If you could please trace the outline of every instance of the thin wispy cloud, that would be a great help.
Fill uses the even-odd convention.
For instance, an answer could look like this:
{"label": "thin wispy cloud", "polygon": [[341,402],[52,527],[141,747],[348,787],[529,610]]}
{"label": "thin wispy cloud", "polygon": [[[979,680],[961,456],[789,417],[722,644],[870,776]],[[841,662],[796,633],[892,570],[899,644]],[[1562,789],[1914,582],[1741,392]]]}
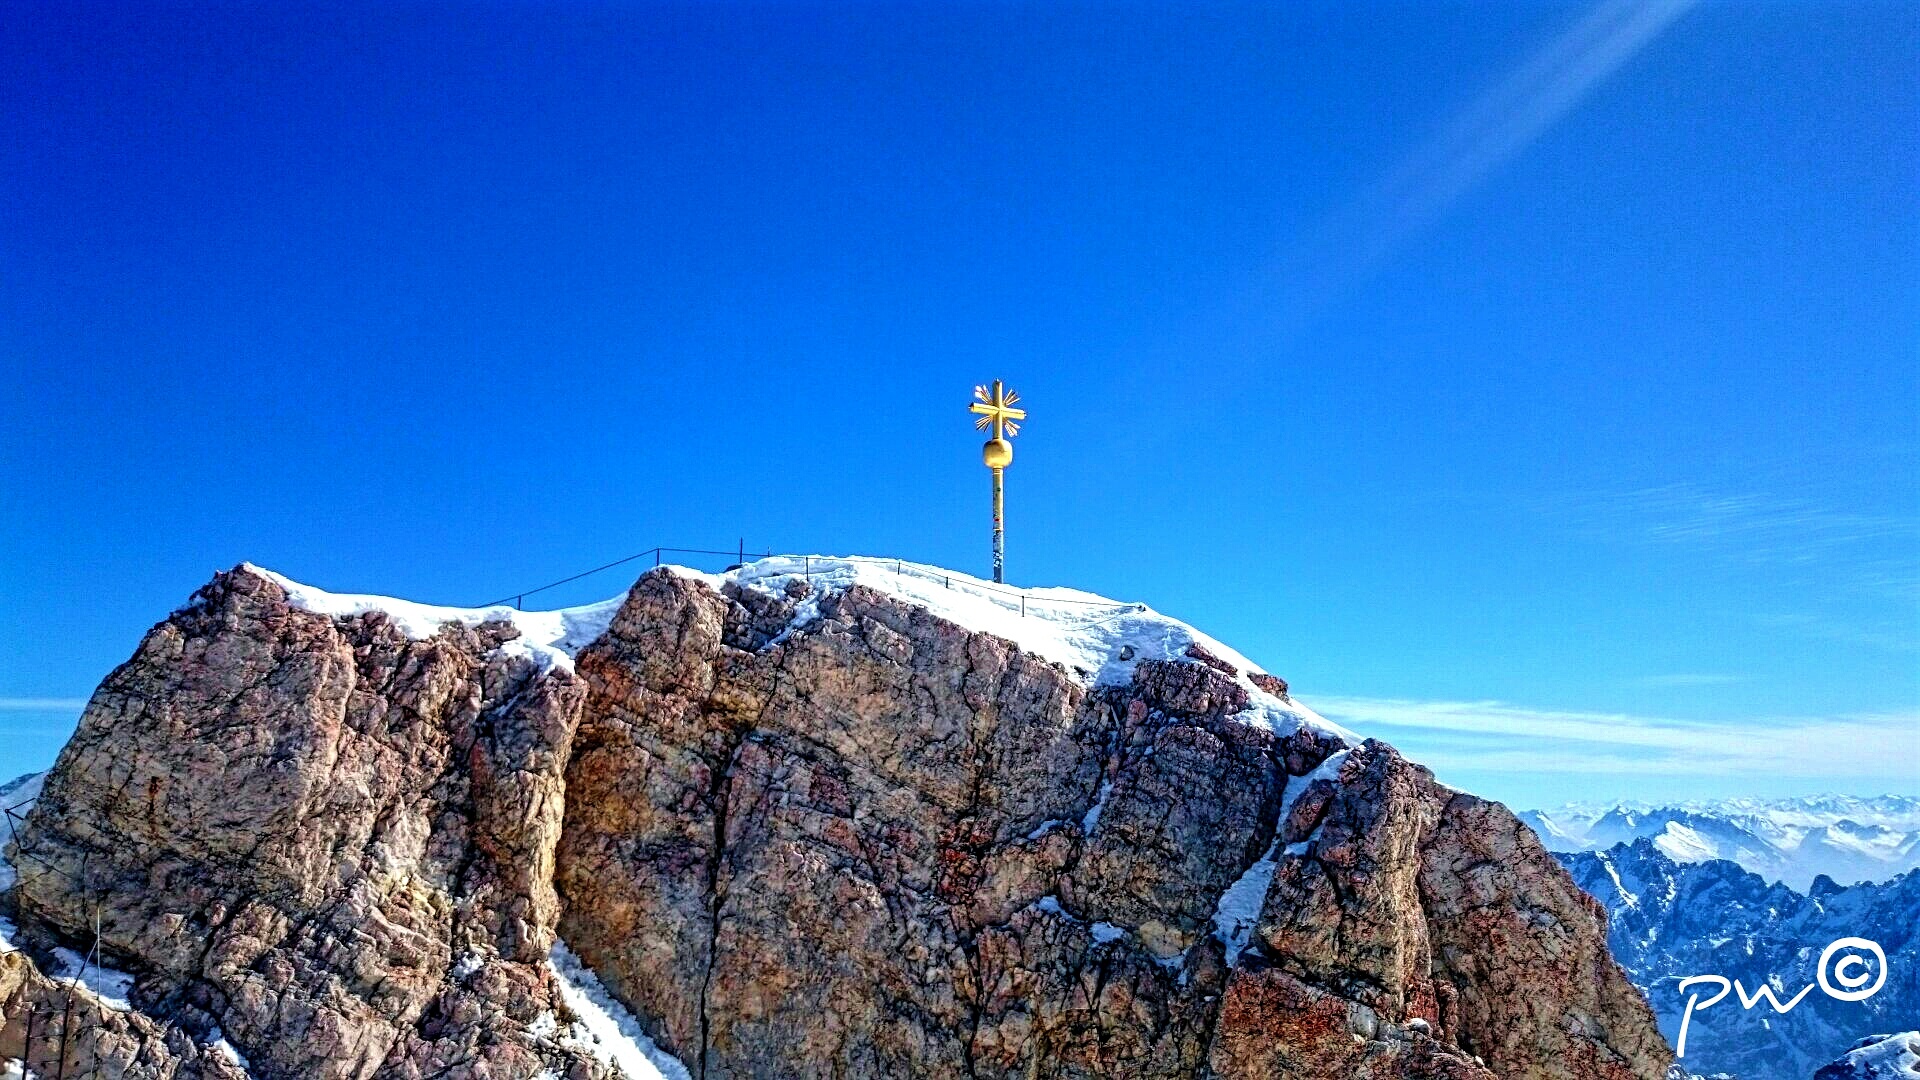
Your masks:
{"label": "thin wispy cloud", "polygon": [[1764,627],[1851,646],[1857,646],[1892,652],[1920,652],[1920,638],[1915,635],[1913,612],[1911,607],[1890,618],[1864,619],[1860,618],[1844,619],[1812,612],[1768,612],[1756,616],[1756,621]]}
{"label": "thin wispy cloud", "polygon": [[1673,673],[1642,676],[1628,680],[1633,685],[1650,688],[1680,688],[1730,685],[1748,681],[1749,676],[1729,674],[1707,673]]}
{"label": "thin wispy cloud", "polygon": [[[1612,536],[1662,543],[1718,546],[1739,551],[1750,558],[1783,561],[1808,561],[1830,551],[1888,540],[1920,542],[1920,520],[1892,515],[1864,513],[1800,498],[1760,492],[1729,492],[1683,482],[1569,496],[1559,504],[1584,525]],[[1898,568],[1881,566],[1882,576]]]}
{"label": "thin wispy cloud", "polygon": [[1692,483],[1665,484],[1567,492],[1534,502],[1534,509],[1574,537],[1589,542],[1670,552],[1705,567],[1715,567],[1764,581],[1766,587],[1753,593],[1751,617],[1762,626],[1851,645],[1902,652],[1920,650],[1913,613],[1920,600],[1920,516],[1858,510],[1839,496],[1824,498],[1727,489]]}
{"label": "thin wispy cloud", "polygon": [[87,704],[86,698],[45,698],[23,697],[0,697],[0,711],[19,712],[74,711],[82,710]]}
{"label": "thin wispy cloud", "polygon": [[1883,780],[1893,788],[1913,785],[1912,763],[1920,752],[1920,711],[1824,716],[1757,717],[1739,722],[1714,722],[1641,715],[1526,708],[1497,701],[1462,702],[1330,696],[1311,702],[1318,711],[1363,734],[1405,743],[1416,758],[1436,769],[1486,772],[1729,776]]}

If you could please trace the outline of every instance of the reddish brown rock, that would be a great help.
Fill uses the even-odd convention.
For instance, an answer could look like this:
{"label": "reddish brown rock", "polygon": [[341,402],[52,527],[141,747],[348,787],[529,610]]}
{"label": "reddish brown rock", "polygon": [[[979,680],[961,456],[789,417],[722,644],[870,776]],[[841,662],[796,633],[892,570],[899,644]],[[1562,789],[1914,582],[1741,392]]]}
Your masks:
{"label": "reddish brown rock", "polygon": [[28,937],[92,945],[96,914],[102,954],[139,977],[137,1003],[195,1032],[218,1027],[264,1077],[410,1077],[453,1073],[528,1076],[543,1069],[596,1071],[580,1054],[527,1034],[540,1013],[558,1008],[545,962],[557,911],[551,868],[564,805],[563,773],[585,685],[496,647],[516,633],[507,623],[451,627],[415,642],[379,612],[341,620],[292,608],[277,583],[243,568],[220,576],[153,631],[96,692],[19,837],[14,904]]}
{"label": "reddish brown rock", "polygon": [[1447,1046],[1418,1031],[1387,1024],[1366,1007],[1305,984],[1278,970],[1236,971],[1229,984],[1209,1062],[1216,1075],[1223,1077],[1283,1077],[1295,1080],[1493,1080],[1497,1075],[1457,1047]]}
{"label": "reddish brown rock", "polygon": [[[1253,699],[1240,674],[1211,654],[1138,661],[1129,684],[1086,689],[1062,667],[872,589],[743,591],[660,570],[645,575],[573,671],[536,667],[503,623],[450,627],[416,641],[379,613],[340,619],[293,609],[272,580],[243,570],[222,576],[154,632],[98,692],[31,817],[13,903],[29,941],[90,943],[94,901],[108,958],[139,976],[135,1012],[105,1023],[137,1079],[220,1074],[194,1040],[217,1023],[251,1058],[257,1080],[431,1076],[597,1080],[607,1069],[554,1038],[555,988],[543,960],[557,930],[662,1043],[704,1080],[758,1077],[1336,1077],[1540,1080],[1660,1076],[1668,1062],[1649,1010],[1606,956],[1600,914],[1504,808],[1444,789],[1386,745],[1369,742],[1305,781],[1345,744],[1329,730],[1272,731],[1238,716]],[[1213,927],[1222,894],[1273,870],[1248,947],[1231,962]]]}
{"label": "reddish brown rock", "polygon": [[1446,789],[1387,745],[1369,740],[1342,762],[1338,785],[1317,783],[1296,802],[1285,826],[1289,850],[1280,861],[1256,932],[1260,959],[1316,988],[1335,990],[1394,1024],[1425,1020],[1435,1037],[1484,1059],[1498,1075],[1589,1080],[1660,1074],[1669,1056],[1646,1004],[1605,952],[1603,913],[1542,850],[1532,833],[1500,805]]}
{"label": "reddish brown rock", "polygon": [[1288,683],[1283,679],[1266,673],[1254,672],[1249,674],[1249,678],[1256,687],[1283,700],[1290,700]]}
{"label": "reddish brown rock", "polygon": [[[1532,963],[1514,944],[1489,967],[1468,970],[1439,952],[1466,932],[1447,868],[1469,848],[1449,816],[1454,796],[1381,743],[1354,750],[1339,776],[1294,796],[1286,822],[1278,817],[1288,775],[1310,772],[1343,744],[1323,731],[1275,736],[1233,718],[1249,696],[1219,664],[1142,660],[1131,685],[1084,692],[1063,670],[867,589],[821,598],[817,619],[779,636],[782,613],[665,573],[644,577],[607,636],[580,658],[591,691],[568,784],[572,804],[559,857],[565,935],[654,1022],[656,1036],[707,1076],[1198,1076],[1559,1077],[1579,1074],[1559,1061],[1626,1062],[1631,1076],[1658,1077],[1666,1065],[1650,1013],[1604,955],[1599,919],[1577,906],[1566,915],[1584,985],[1556,986],[1503,966]],[[1253,949],[1231,970],[1210,927],[1219,896],[1267,852],[1280,828],[1315,854],[1282,854]],[[1500,898],[1518,914],[1578,895],[1550,857],[1519,853]],[[1563,1000],[1609,1022],[1571,1031],[1537,1006]],[[1506,981],[1529,986],[1535,1015],[1497,1006]]]}
{"label": "reddish brown rock", "polygon": [[1238,676],[1239,670],[1201,645],[1197,641],[1187,645],[1184,651],[1184,655],[1230,677]]}
{"label": "reddish brown rock", "polygon": [[1444,1024],[1503,1075],[1527,1075],[1586,1080],[1611,1080],[1645,1075],[1647,1062],[1664,1062],[1670,1052],[1654,1026],[1646,1001],[1631,988],[1605,948],[1603,909],[1564,874],[1544,872],[1550,859],[1534,834],[1500,804],[1453,791],[1423,847],[1419,884],[1434,947],[1433,968],[1441,999]]}
{"label": "reddish brown rock", "polygon": [[1304,776],[1314,771],[1330,755],[1344,748],[1344,742],[1325,732],[1303,727],[1286,736],[1282,741],[1278,753],[1287,773],[1293,776]]}
{"label": "reddish brown rock", "polygon": [[84,987],[49,979],[20,951],[0,953],[0,1060],[21,1062],[36,1077],[109,1075],[138,1080],[245,1080],[246,1073],[222,1052],[199,1043],[178,1027],[157,1022],[143,1013],[110,1007]]}

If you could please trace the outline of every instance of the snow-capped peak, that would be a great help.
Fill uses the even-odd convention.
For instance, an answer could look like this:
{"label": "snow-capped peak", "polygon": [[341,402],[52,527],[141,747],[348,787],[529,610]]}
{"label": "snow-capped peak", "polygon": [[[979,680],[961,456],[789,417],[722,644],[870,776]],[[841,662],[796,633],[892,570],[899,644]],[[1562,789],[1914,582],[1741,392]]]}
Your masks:
{"label": "snow-capped peak", "polygon": [[1525,811],[1521,815],[1550,851],[1600,851],[1617,844],[1649,837],[1664,854],[1680,863],[1724,859],[1804,892],[1821,873],[1841,883],[1886,880],[1920,864],[1920,798],[1905,795],[1865,796],[1820,795],[1796,798],[1693,801],[1664,806],[1641,803],[1570,804],[1551,811]]}
{"label": "snow-capped peak", "polygon": [[817,614],[817,598],[859,585],[892,595],[965,628],[1009,639],[1028,652],[1057,663],[1085,686],[1126,684],[1142,660],[1186,660],[1193,645],[1235,669],[1235,679],[1248,693],[1251,704],[1237,719],[1283,736],[1305,726],[1357,745],[1359,737],[1293,700],[1269,693],[1251,678],[1267,673],[1241,654],[1186,623],[1157,612],[1142,603],[1121,601],[1070,588],[1014,588],[934,566],[890,559],[834,556],[775,556],[750,562],[720,575],[676,568],[676,572],[704,580],[718,589],[725,583],[777,595],[796,579],[806,582],[812,592],[795,617],[796,628]]}
{"label": "snow-capped peak", "polygon": [[[1305,726],[1355,745],[1360,738],[1297,702],[1268,692],[1251,678],[1266,672],[1236,651],[1183,622],[1146,607],[1068,588],[1017,589],[939,567],[890,559],[850,556],[776,556],[752,561],[719,575],[674,565],[669,571],[706,582],[717,590],[727,584],[771,594],[783,594],[789,584],[799,579],[810,588],[793,621],[796,630],[818,616],[819,599],[859,585],[892,595],[965,628],[1006,638],[1029,652],[1058,664],[1085,686],[1126,683],[1141,660],[1185,660],[1194,645],[1235,670],[1234,679],[1248,692],[1250,706],[1236,719],[1283,736]],[[545,664],[570,669],[574,654],[605,632],[626,594],[597,603],[548,611],[525,611],[509,607],[463,608],[429,605],[385,596],[328,592],[247,563],[248,569],[279,584],[295,607],[341,618],[376,610],[386,613],[409,636],[424,640],[448,622],[511,621],[522,635],[505,648],[524,650]]]}

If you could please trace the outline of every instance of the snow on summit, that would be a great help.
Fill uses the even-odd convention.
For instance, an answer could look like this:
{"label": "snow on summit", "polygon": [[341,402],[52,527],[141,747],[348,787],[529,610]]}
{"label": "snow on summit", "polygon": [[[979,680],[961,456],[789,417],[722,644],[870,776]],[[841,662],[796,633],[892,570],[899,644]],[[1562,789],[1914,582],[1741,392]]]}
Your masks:
{"label": "snow on summit", "polygon": [[1265,672],[1236,651],[1187,624],[1137,603],[1124,602],[1070,588],[1016,589],[938,567],[894,560],[858,557],[778,556],[753,561],[722,575],[674,568],[718,587],[729,581],[743,588],[777,595],[798,578],[814,590],[795,617],[794,630],[817,614],[817,598],[860,585],[890,594],[965,628],[1009,639],[1026,651],[1060,664],[1086,687],[1127,683],[1140,660],[1187,660],[1186,648],[1195,644],[1237,670],[1236,680],[1248,692],[1251,705],[1238,719],[1281,735],[1308,726],[1356,744],[1359,738],[1304,706],[1278,697],[1255,685],[1249,676]]}
{"label": "snow on summit", "polygon": [[[935,566],[870,557],[774,556],[752,561],[719,575],[673,565],[671,572],[704,581],[717,590],[727,583],[770,594],[781,594],[791,581],[804,581],[812,590],[796,614],[790,633],[818,617],[818,600],[859,584],[899,598],[963,627],[1008,639],[1028,652],[1058,663],[1086,687],[1126,683],[1141,659],[1187,659],[1186,650],[1194,644],[1233,667],[1252,704],[1238,719],[1282,736],[1305,726],[1355,744],[1359,738],[1304,706],[1268,693],[1248,677],[1263,670],[1229,647],[1187,624],[1146,607],[1068,588],[1015,589]],[[247,563],[247,568],[280,584],[295,607],[340,617],[379,609],[411,637],[428,638],[447,622],[479,623],[491,620],[511,621],[523,635],[505,648],[524,650],[546,665],[570,669],[573,656],[607,629],[625,594],[594,604],[547,611],[525,611],[506,606],[463,608],[429,605],[378,595],[330,593]]]}
{"label": "snow on summit", "polygon": [[446,623],[457,622],[477,625],[489,621],[507,621],[514,624],[522,636],[503,648],[529,654],[544,666],[571,670],[574,655],[604,632],[624,599],[623,595],[589,605],[545,611],[523,611],[503,604],[479,609],[429,605],[380,595],[332,593],[294,580],[247,562],[243,567],[282,586],[292,607],[341,618],[376,610],[387,614],[406,635],[417,640],[431,637]]}

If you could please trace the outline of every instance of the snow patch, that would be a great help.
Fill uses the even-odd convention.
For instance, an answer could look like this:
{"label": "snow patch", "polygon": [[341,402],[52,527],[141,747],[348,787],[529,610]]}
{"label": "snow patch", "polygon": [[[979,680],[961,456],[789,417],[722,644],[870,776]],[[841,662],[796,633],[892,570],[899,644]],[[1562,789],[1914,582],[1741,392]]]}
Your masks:
{"label": "snow patch", "polygon": [[1864,1040],[1841,1059],[1854,1071],[1846,1075],[1866,1080],[1920,1080],[1920,1030],[1888,1035],[1876,1035]]}
{"label": "snow patch", "polygon": [[1112,779],[1103,779],[1097,791],[1094,801],[1082,819],[1082,835],[1087,838],[1091,837],[1102,815],[1112,787]]}
{"label": "snow patch", "polygon": [[50,973],[53,978],[71,980],[94,994],[104,1006],[117,1011],[131,1011],[130,997],[135,979],[129,974],[91,962],[88,958],[66,947],[55,947],[54,952],[54,965]]}
{"label": "snow patch", "polygon": [[546,670],[553,668],[571,671],[575,654],[603,634],[625,599],[625,594],[605,601],[577,607],[544,611],[523,611],[503,604],[479,609],[428,605],[386,596],[327,592],[249,563],[245,568],[280,585],[293,607],[341,619],[374,611],[384,612],[407,637],[420,641],[433,636],[447,623],[481,624],[492,620],[512,623],[521,635],[501,648],[508,655],[527,656]]}
{"label": "snow patch", "polygon": [[1277,841],[1219,897],[1213,919],[1215,937],[1225,946],[1225,960],[1229,966],[1235,964],[1249,941],[1276,868]]}
{"label": "snow patch", "polygon": [[1637,908],[1639,904],[1639,899],[1636,893],[1628,889],[1623,882],[1618,870],[1609,856],[1604,854],[1597,857],[1599,862],[1613,883],[1624,906],[1628,908]]}
{"label": "snow patch", "polygon": [[[719,590],[727,584],[780,597],[795,580],[811,587],[775,644],[820,618],[820,600],[859,584],[889,594],[969,630],[997,635],[1044,659],[1060,664],[1075,680],[1086,686],[1127,684],[1141,660],[1188,660],[1187,649],[1196,644],[1237,671],[1233,678],[1248,693],[1249,705],[1235,719],[1283,738],[1304,727],[1354,745],[1359,737],[1295,701],[1282,699],[1254,685],[1250,677],[1263,671],[1236,651],[1183,622],[1153,611],[1144,604],[1123,602],[1066,587],[1019,590],[934,566],[870,557],[774,556],[752,561],[720,575],[672,565],[668,571]],[[327,592],[249,563],[244,567],[279,584],[295,607],[340,618],[380,610],[415,640],[431,637],[446,623],[512,622],[522,636],[502,647],[511,654],[528,655],[545,666],[570,670],[575,653],[605,632],[626,594],[599,603],[549,611],[523,611],[507,606],[464,608],[428,605],[386,596]]]}
{"label": "snow patch", "polygon": [[[0,806],[17,815],[24,816],[31,810],[41,793],[47,773],[43,772],[22,776],[0,787]],[[14,831],[0,821],[0,894],[10,890],[17,880],[17,872],[4,853]],[[0,918],[0,944],[11,946],[11,936],[16,931],[10,922]]]}
{"label": "snow patch", "polygon": [[[1112,923],[1101,921],[1088,924],[1091,936],[1097,944],[1106,944],[1131,935],[1131,931]],[[1070,922],[1084,924],[1085,921],[1065,911],[1055,894],[1047,894],[1036,901],[1031,905],[1038,910],[1058,916]]]}
{"label": "snow patch", "polygon": [[561,1041],[589,1053],[602,1062],[614,1066],[632,1080],[692,1080],[689,1072],[683,1064],[659,1048],[645,1033],[637,1018],[606,989],[597,976],[562,942],[556,941],[549,955],[549,963],[567,1007],[579,1018],[561,1034]]}
{"label": "snow patch", "polygon": [[213,1027],[208,1034],[208,1041],[204,1044],[206,1048],[224,1058],[250,1076],[251,1067],[248,1060],[224,1035],[219,1027]]}
{"label": "snow patch", "polygon": [[[1281,832],[1296,800],[1315,781],[1321,779],[1335,780],[1351,751],[1341,750],[1330,755],[1313,771],[1303,776],[1288,778],[1276,820],[1275,835],[1266,852],[1221,894],[1213,918],[1214,936],[1225,945],[1227,963],[1233,966],[1249,942],[1277,866],[1276,859],[1281,847]],[[1308,840],[1287,847],[1286,854],[1296,856],[1303,853]]]}
{"label": "snow patch", "polygon": [[1685,863],[1709,861],[1721,857],[1718,846],[1696,830],[1679,822],[1669,821],[1660,835],[1653,840],[1654,846],[1676,862]]}
{"label": "snow patch", "polygon": [[1055,829],[1065,827],[1068,823],[1062,819],[1049,819],[1042,822],[1027,834],[1026,840],[1030,842],[1040,840]]}

